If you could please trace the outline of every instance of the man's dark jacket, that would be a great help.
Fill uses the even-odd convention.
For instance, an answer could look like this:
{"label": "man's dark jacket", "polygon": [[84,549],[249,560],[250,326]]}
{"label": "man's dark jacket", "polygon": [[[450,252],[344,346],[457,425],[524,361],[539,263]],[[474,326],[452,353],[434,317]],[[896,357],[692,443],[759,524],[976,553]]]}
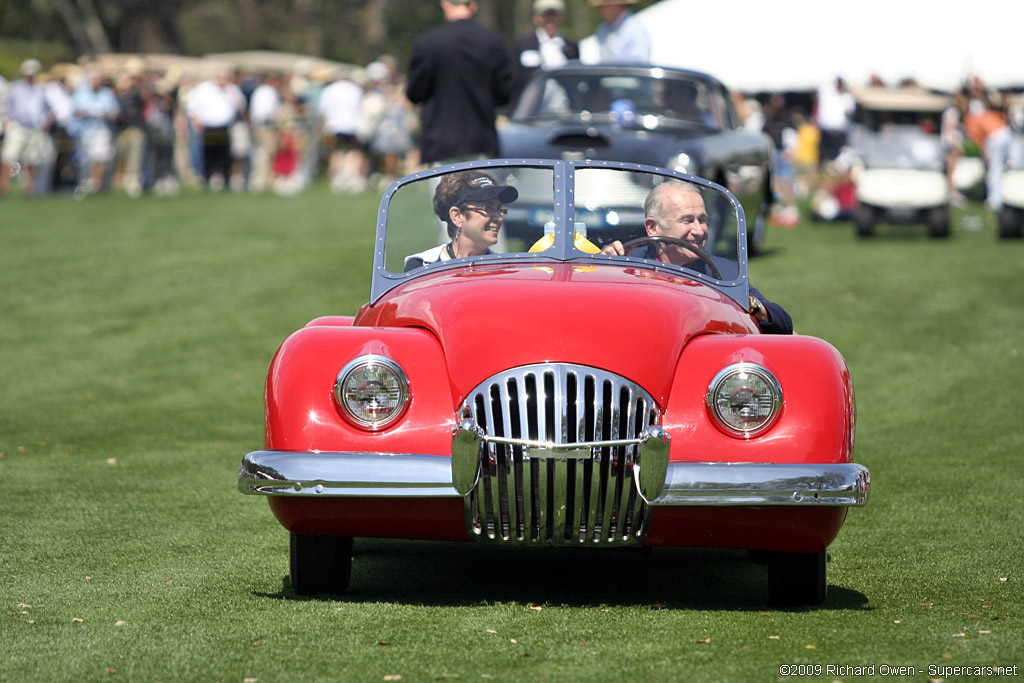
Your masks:
{"label": "man's dark jacket", "polygon": [[512,72],[501,34],[478,25],[472,19],[461,19],[428,30],[414,40],[405,94],[411,102],[421,105],[421,156],[424,164],[471,155],[498,156],[498,144],[495,122],[497,108],[509,102]]}

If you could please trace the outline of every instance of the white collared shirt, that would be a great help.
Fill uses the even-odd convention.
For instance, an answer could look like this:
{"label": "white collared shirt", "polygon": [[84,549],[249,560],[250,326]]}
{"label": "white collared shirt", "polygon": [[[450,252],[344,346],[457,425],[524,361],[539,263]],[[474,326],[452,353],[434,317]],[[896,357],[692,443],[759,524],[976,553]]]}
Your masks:
{"label": "white collared shirt", "polygon": [[542,69],[551,69],[560,67],[566,64],[567,60],[564,51],[566,44],[565,40],[559,33],[552,37],[542,28],[538,28],[536,31],[539,47],[540,59],[540,65]]}

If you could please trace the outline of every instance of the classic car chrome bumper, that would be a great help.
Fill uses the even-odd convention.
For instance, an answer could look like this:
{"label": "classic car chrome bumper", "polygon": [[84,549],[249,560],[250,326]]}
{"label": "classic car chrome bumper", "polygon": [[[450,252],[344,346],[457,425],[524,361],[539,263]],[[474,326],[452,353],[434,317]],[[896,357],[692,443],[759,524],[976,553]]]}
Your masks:
{"label": "classic car chrome bumper", "polygon": [[[346,452],[308,452],[256,451],[245,455],[238,474],[239,489],[244,493],[285,496],[405,497],[443,497],[462,498],[453,485],[451,459],[443,456]],[[822,464],[686,462],[669,464],[662,493],[650,504],[656,506],[706,506],[713,505],[860,506],[866,504],[870,487],[870,476],[867,469],[855,463]]]}

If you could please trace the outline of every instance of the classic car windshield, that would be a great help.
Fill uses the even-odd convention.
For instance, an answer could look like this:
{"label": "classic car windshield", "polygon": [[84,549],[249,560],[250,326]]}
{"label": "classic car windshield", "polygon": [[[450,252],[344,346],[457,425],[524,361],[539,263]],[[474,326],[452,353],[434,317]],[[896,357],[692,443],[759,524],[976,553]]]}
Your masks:
{"label": "classic car windshield", "polygon": [[[531,247],[544,237],[544,223],[536,218],[539,213],[551,216],[554,204],[553,171],[549,168],[514,167],[504,166],[498,169],[485,168],[432,176],[402,186],[392,196],[387,208],[386,270],[398,274],[420,266],[458,258],[529,251]],[[448,216],[453,207],[458,207],[454,221]],[[515,230],[508,229],[515,222]]]}
{"label": "classic car windshield", "polygon": [[[734,263],[738,260],[737,249],[737,213],[725,194],[708,187],[655,174],[602,168],[585,168],[577,170],[575,194],[575,220],[577,232],[585,232],[589,241],[602,250],[616,242],[624,243],[627,256],[671,263],[707,274],[713,272],[694,254],[683,251],[672,239],[682,240],[695,244],[702,252],[724,258]],[[719,279],[730,280],[736,276],[724,272]],[[642,241],[631,247],[638,240]]]}
{"label": "classic car windshield", "polygon": [[524,94],[513,116],[514,120],[526,120],[531,118],[558,117],[581,115],[585,118],[606,117],[624,125],[644,125],[643,117],[663,117],[716,130],[721,129],[715,101],[708,84],[698,79],[666,78],[627,74],[578,74],[570,72],[540,78],[532,82]]}
{"label": "classic car windshield", "polygon": [[708,279],[730,284],[740,279],[741,246],[739,216],[734,198],[713,186],[662,173],[628,169],[616,164],[574,166],[558,161],[573,172],[558,174],[550,167],[503,164],[456,166],[451,172],[426,176],[401,185],[386,199],[383,267],[390,278],[458,262],[511,258],[609,261],[623,257],[661,267],[672,265],[695,272]]}

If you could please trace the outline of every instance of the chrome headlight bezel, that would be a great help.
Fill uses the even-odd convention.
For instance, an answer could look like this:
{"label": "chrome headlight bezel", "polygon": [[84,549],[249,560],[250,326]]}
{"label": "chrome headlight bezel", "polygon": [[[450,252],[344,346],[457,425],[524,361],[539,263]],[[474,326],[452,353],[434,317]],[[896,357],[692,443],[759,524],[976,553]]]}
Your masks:
{"label": "chrome headlight bezel", "polygon": [[781,385],[772,373],[760,365],[747,362],[740,362],[728,366],[720,371],[710,383],[706,396],[707,407],[716,424],[727,434],[738,438],[749,439],[763,434],[774,425],[782,411],[783,395]]}
{"label": "chrome headlight bezel", "polygon": [[[338,373],[334,387],[334,400],[343,416],[356,427],[370,431],[380,431],[392,425],[404,415],[411,398],[409,381],[400,365],[389,357],[373,354],[368,354],[349,361]],[[386,400],[376,402],[381,412],[378,416],[367,404],[379,398],[382,391]],[[384,388],[366,387],[370,382],[380,383]]]}

